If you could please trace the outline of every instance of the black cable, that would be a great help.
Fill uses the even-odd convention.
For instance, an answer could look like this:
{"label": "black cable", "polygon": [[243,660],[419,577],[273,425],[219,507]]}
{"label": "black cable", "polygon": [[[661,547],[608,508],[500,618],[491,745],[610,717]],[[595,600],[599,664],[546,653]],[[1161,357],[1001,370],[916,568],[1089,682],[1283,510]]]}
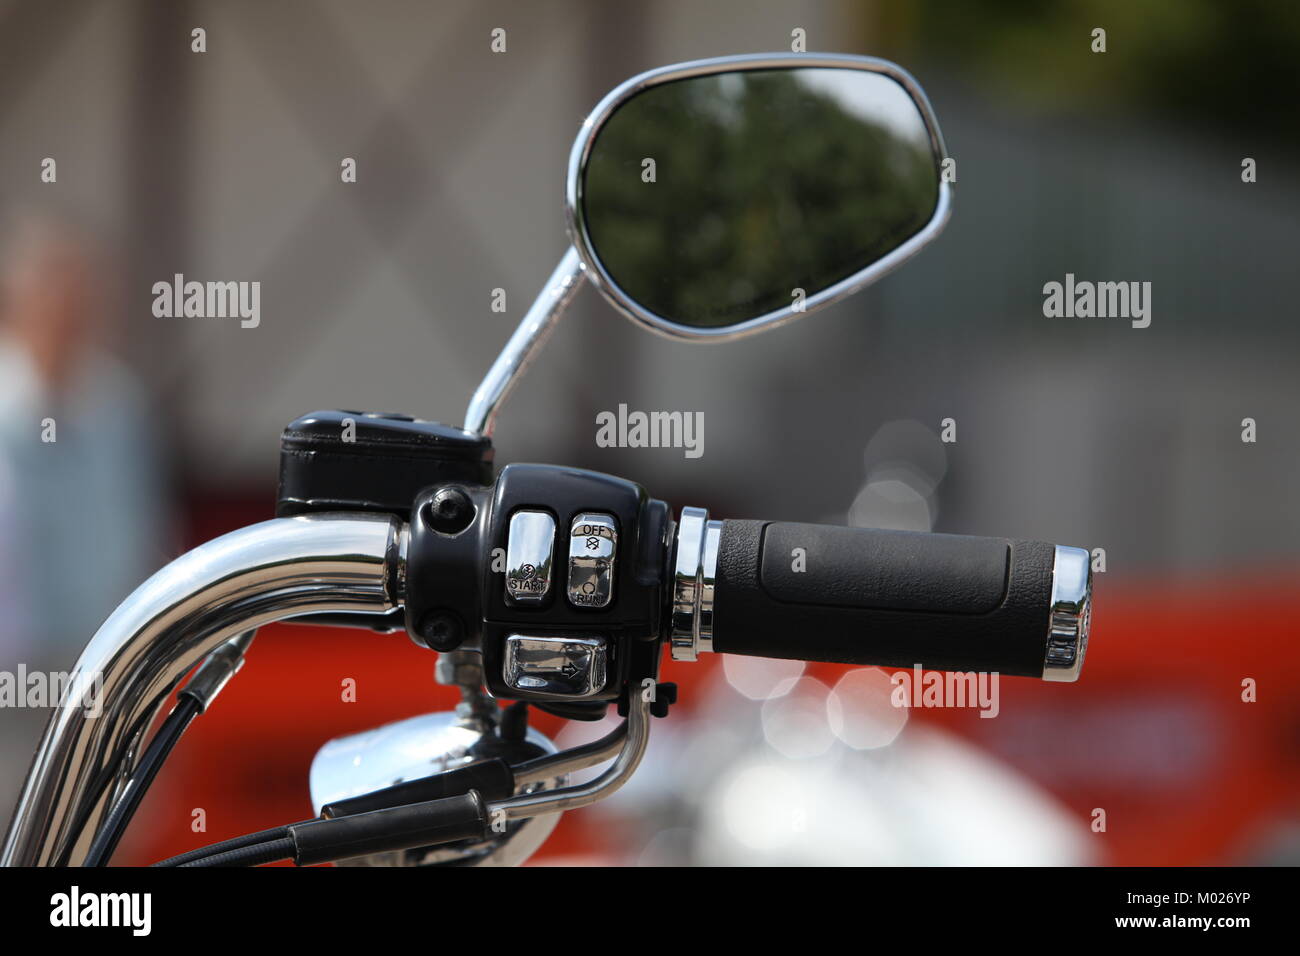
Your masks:
{"label": "black cable", "polygon": [[294,858],[295,852],[295,841],[287,836],[226,851],[181,864],[182,867],[251,867],[281,860]]}
{"label": "black cable", "polygon": [[489,813],[487,805],[478,791],[472,789],[466,794],[328,819],[320,819],[293,825],[289,831],[295,864],[304,866],[421,847],[442,845],[467,839],[482,840],[489,831]]}
{"label": "black cable", "polygon": [[289,858],[299,865],[311,865],[379,853],[483,838],[489,827],[487,804],[476,789],[464,794],[329,818],[318,818],[239,837],[183,854],[154,865],[190,867],[254,866]]}
{"label": "black cable", "polygon": [[[514,792],[516,784],[512,767],[501,758],[489,758],[461,767],[380,789],[364,795],[333,801],[321,807],[321,817],[247,834],[189,851],[153,864],[157,867],[173,867],[191,865],[228,852],[294,835],[301,829],[324,820],[355,819],[364,813],[414,805],[430,806],[432,801],[450,797],[462,797],[475,790],[486,800],[504,799]],[[323,832],[338,832],[340,826],[325,827]]]}
{"label": "black cable", "polygon": [[173,748],[201,708],[199,701],[191,695],[182,695],[148,746],[135,770],[130,776],[120,799],[110,812],[92,844],[83,865],[90,867],[104,866],[108,862],[145,794]]}
{"label": "black cable", "polygon": [[289,827],[284,825],[243,835],[183,853],[153,864],[152,867],[173,867],[182,866],[207,857],[257,844],[283,838],[289,836]]}

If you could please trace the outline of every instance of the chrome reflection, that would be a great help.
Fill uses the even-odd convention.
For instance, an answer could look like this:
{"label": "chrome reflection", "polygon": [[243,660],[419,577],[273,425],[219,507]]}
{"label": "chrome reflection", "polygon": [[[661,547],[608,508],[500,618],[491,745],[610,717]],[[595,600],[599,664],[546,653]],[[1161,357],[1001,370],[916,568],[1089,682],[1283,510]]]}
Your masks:
{"label": "chrome reflection", "polygon": [[284,618],[320,612],[387,612],[399,604],[405,579],[405,526],[395,518],[375,515],[337,514],[275,519],[235,531],[192,550],[159,571],[127,598],[100,628],[76,663],[73,680],[99,677],[103,687],[98,718],[70,702],[55,711],[36,756],[9,829],[0,861],[3,865],[64,865],[81,861],[111,801],[114,785],[129,774],[142,735],[181,678],[218,646],[244,632]]}

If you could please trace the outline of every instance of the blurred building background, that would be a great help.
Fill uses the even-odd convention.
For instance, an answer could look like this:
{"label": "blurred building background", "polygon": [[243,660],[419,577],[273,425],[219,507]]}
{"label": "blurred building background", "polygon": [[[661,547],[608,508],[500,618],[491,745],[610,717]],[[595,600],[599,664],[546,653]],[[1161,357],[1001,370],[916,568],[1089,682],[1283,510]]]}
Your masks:
{"label": "blurred building background", "polygon": [[[670,673],[690,686],[636,788],[597,812],[569,815],[549,849],[607,860],[655,862],[1294,862],[1300,858],[1300,633],[1292,610],[1300,567],[1297,328],[1290,279],[1300,217],[1293,110],[1300,7],[1264,2],[1090,0],[1075,4],[663,1],[638,4],[459,2],[42,2],[0,1],[0,238],[21,240],[25,222],[51,223],[107,263],[113,289],[80,308],[106,313],[93,351],[117,356],[143,400],[109,419],[143,434],[138,455],[113,442],[89,466],[72,464],[78,414],[59,422],[65,483],[31,482],[44,413],[0,423],[18,436],[0,467],[4,663],[71,660],[142,563],[156,565],[203,538],[272,514],[279,429],[312,408],[395,410],[458,424],[471,392],[565,248],[561,191],[569,146],[582,118],[608,88],[640,70],[695,57],[790,48],[792,29],[806,30],[807,49],[880,55],[904,64],[926,87],[959,170],[953,221],[923,256],[861,295],[795,325],[724,347],[671,343],[640,332],[587,289],[514,395],[496,432],[497,461],[556,461],[633,477],[675,505],[704,504],[718,516],[790,518],[1055,540],[1105,550],[1088,670],[1075,688],[1005,681],[1000,717],[920,712],[886,745],[856,749],[829,718],[843,669],[778,672],[752,701],[718,662]],[[302,816],[310,754],[327,737],[447,704],[427,654],[391,638],[279,628],[265,634],[213,718],[197,724],[143,812],[129,852],[143,857],[193,845],[188,809],[208,806],[211,840]],[[704,412],[706,453],[596,447],[594,415],[618,407]],[[1152,282],[1152,322],[1043,318],[1042,286],[1065,277]],[[197,280],[261,281],[261,321],[155,318],[151,286],[178,273]],[[112,510],[139,518],[61,549],[61,603],[22,578],[31,560],[19,526],[64,526]],[[0,814],[6,814],[35,741],[33,716],[0,712],[5,752]],[[758,795],[815,779],[800,830],[754,806]],[[808,701],[799,745],[781,750],[777,701]],[[374,682],[354,706],[336,703],[339,667]],[[103,475],[123,485],[114,498],[94,498]],[[1244,678],[1259,681],[1258,703],[1240,701]],[[340,182],[343,158],[356,159],[357,182]],[[944,418],[956,420],[956,443],[938,440]],[[1241,442],[1243,418],[1256,420],[1258,442]],[[505,54],[488,46],[495,27],[507,29]],[[1107,30],[1107,52],[1090,52],[1096,27]],[[1091,828],[1097,807],[1110,809],[1106,833]],[[193,28],[206,30],[206,53],[191,52]],[[41,181],[44,158],[57,160],[57,182]],[[1256,161],[1258,182],[1242,183],[1244,158]],[[490,310],[495,288],[506,290],[507,312]]]}

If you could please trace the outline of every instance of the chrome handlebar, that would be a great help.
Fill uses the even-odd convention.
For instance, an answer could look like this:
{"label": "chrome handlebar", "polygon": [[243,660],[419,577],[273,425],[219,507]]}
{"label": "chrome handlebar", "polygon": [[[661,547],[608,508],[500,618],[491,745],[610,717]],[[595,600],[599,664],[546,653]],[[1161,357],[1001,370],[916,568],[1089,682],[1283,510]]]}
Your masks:
{"label": "chrome handlebar", "polygon": [[247,630],[292,617],[322,612],[384,613],[398,607],[404,597],[407,527],[394,517],[348,513],[274,519],[241,529],[202,545],[168,564],[132,593],[104,623],[79,658],[71,678],[72,688],[95,688],[96,699],[88,707],[80,694],[68,694],[53,714],[25,784],[0,855],[0,865],[65,865],[83,860],[94,835],[135,763],[141,739],[182,677],[222,643]]}

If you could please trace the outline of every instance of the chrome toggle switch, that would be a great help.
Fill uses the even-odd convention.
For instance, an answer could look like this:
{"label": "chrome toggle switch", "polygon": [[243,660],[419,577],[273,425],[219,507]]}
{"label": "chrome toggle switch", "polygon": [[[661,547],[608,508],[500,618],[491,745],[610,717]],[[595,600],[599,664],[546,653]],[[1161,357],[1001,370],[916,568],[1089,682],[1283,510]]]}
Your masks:
{"label": "chrome toggle switch", "polygon": [[568,571],[568,601],[575,607],[603,608],[609,605],[613,596],[613,582],[618,533],[614,519],[610,515],[585,513],[575,516],[571,526]]}
{"label": "chrome toggle switch", "polygon": [[590,697],[601,692],[606,684],[606,643],[604,638],[513,635],[507,636],[503,667],[503,679],[506,685],[515,690],[558,695],[576,698]]}
{"label": "chrome toggle switch", "polygon": [[519,510],[512,515],[509,526],[506,562],[506,593],[516,604],[538,604],[545,600],[550,588],[553,565],[553,553],[556,524],[554,518],[548,512],[532,510]]}

